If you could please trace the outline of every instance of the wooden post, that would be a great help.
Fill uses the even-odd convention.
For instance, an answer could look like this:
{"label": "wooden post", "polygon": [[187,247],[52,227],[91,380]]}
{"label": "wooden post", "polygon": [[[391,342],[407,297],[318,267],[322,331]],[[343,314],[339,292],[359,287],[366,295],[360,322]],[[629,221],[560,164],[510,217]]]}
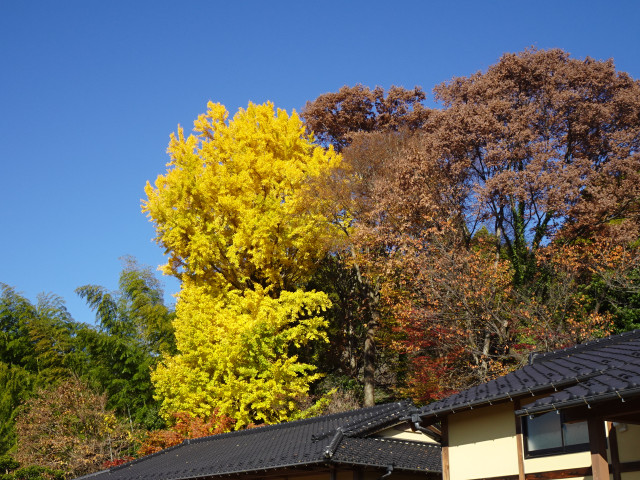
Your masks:
{"label": "wooden post", "polygon": [[611,460],[612,472],[613,476],[613,480],[621,480],[621,473],[619,456],[617,436],[617,432],[616,428],[612,422],[607,422],[609,441],[609,448]]}
{"label": "wooden post", "polygon": [[450,480],[449,450],[449,437],[448,418],[446,417],[441,420],[441,449],[442,471],[442,480]]}
{"label": "wooden post", "polygon": [[[518,480],[525,480],[524,459],[523,432],[522,434],[522,419],[514,415],[515,419],[516,440],[517,444],[518,468]],[[514,403],[514,411],[520,409],[520,401],[516,400]]]}
{"label": "wooden post", "polygon": [[591,457],[592,470],[593,480],[609,480],[609,469],[607,455],[606,440],[605,427],[603,419],[594,417],[588,419],[588,429]]}

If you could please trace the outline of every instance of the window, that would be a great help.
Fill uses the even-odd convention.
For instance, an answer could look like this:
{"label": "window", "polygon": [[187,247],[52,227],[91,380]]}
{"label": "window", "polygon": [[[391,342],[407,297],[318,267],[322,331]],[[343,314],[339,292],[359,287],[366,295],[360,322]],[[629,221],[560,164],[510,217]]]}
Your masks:
{"label": "window", "polygon": [[555,411],[533,417],[523,417],[523,425],[525,453],[526,457],[532,457],[563,454],[589,450],[589,442],[587,422],[565,423],[563,415],[559,412]]}

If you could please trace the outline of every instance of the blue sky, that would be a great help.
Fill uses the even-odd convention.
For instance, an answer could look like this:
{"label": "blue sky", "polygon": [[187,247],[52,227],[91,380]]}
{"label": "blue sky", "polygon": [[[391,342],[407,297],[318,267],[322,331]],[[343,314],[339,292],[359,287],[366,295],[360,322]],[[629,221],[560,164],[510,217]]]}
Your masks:
{"label": "blue sky", "polygon": [[[209,1],[38,1],[0,0],[0,279],[33,300],[40,291],[62,295],[76,321],[92,322],[93,316],[73,289],[92,282],[115,290],[121,266],[119,258],[129,254],[154,268],[163,262],[163,250],[152,241],[154,229],[139,209],[144,186],[166,170],[168,136],[180,124],[188,129],[209,100],[224,104],[232,113],[251,102],[273,101],[279,108],[300,110],[307,101],[347,84],[421,86],[428,92],[438,83],[485,69],[506,52],[519,52],[529,46],[562,48],[578,58],[614,59],[617,68],[640,79],[640,2],[634,1],[433,1]],[[179,287],[175,279],[163,278],[169,302]]]}

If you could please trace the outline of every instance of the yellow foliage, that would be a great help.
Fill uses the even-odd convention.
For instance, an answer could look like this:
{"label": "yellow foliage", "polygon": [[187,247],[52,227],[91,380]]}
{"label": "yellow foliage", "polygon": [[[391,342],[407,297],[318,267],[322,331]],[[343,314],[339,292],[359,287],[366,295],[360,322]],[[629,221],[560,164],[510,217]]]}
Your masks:
{"label": "yellow foliage", "polygon": [[197,416],[208,418],[216,407],[219,413],[236,419],[235,429],[251,423],[275,423],[287,420],[297,413],[296,399],[305,396],[311,383],[318,378],[314,366],[298,363],[297,355],[288,356],[288,349],[292,344],[299,347],[313,340],[326,340],[325,332],[326,322],[321,316],[308,315],[307,312],[320,312],[331,305],[328,297],[323,292],[282,292],[277,300],[260,291],[231,291],[221,296],[212,295],[210,287],[186,282],[180,293],[175,324],[179,354],[169,359],[155,371],[152,377],[159,395],[164,399],[163,414],[168,417],[172,412],[187,411]]}
{"label": "yellow foliage", "polygon": [[221,290],[231,287],[239,289],[253,288],[257,282],[265,288],[292,290],[312,271],[317,260],[336,238],[336,226],[327,220],[326,212],[332,207],[323,204],[324,200],[314,195],[314,184],[328,177],[341,164],[341,157],[331,149],[327,151],[312,144],[312,137],[305,134],[303,125],[295,112],[290,116],[282,110],[275,112],[272,103],[261,105],[250,104],[246,110],[241,109],[229,123],[225,107],[209,102],[207,114],[202,115],[194,122],[196,135],[185,137],[182,127],[172,136],[168,149],[171,158],[166,175],[159,176],[154,188],[148,183],[145,189],[148,198],[142,208],[156,224],[157,240],[169,253],[169,261],[164,267],[164,273],[198,278]]}
{"label": "yellow foliage", "polygon": [[209,102],[207,111],[194,122],[195,135],[186,136],[181,128],[171,138],[168,151],[171,157],[166,174],[158,177],[154,187],[147,183],[143,209],[156,225],[157,241],[169,253],[169,261],[163,268],[165,273],[177,276],[182,282],[174,322],[178,353],[159,366],[152,376],[158,394],[163,400],[163,413],[167,419],[175,412],[187,412],[205,419],[216,412],[235,419],[235,429],[253,423],[275,423],[299,416],[299,400],[306,396],[310,384],[319,377],[313,366],[301,363],[292,351],[314,340],[325,340],[326,321],[319,315],[331,304],[325,293],[301,290],[318,262],[341,236],[333,219],[340,217],[335,207],[314,193],[341,164],[341,157],[331,149],[327,151],[314,145],[297,115],[274,109],[271,103],[241,109],[230,122],[225,107]]}

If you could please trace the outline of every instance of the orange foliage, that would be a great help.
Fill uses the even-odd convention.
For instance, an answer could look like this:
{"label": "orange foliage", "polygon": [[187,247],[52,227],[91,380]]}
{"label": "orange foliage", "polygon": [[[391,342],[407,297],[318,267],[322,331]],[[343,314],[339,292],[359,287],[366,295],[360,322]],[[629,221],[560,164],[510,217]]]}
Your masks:
{"label": "orange foliage", "polygon": [[226,432],[230,430],[234,422],[232,418],[218,413],[216,410],[209,420],[205,422],[202,418],[192,416],[186,412],[181,412],[173,414],[175,422],[173,426],[168,429],[149,432],[138,451],[138,455],[142,456],[152,454],[169,447],[180,444],[185,440],[199,438],[218,434]]}

